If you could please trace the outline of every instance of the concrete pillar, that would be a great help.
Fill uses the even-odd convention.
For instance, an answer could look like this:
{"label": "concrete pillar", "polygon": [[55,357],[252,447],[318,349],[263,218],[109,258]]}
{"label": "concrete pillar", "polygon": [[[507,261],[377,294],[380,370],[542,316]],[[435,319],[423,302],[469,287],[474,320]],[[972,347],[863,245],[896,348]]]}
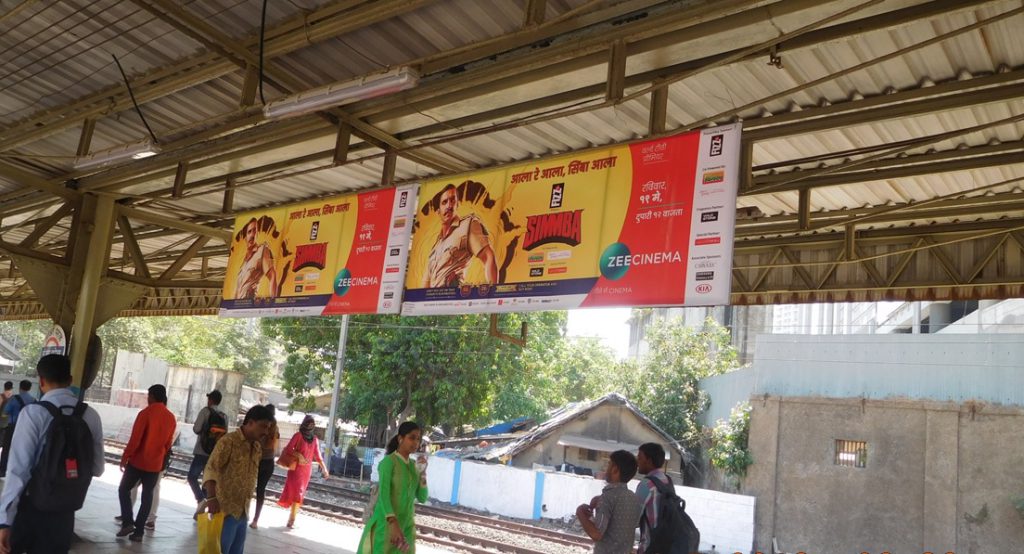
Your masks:
{"label": "concrete pillar", "polygon": [[923,511],[922,552],[955,552],[957,545],[957,532],[958,460],[959,412],[950,410],[928,410],[926,417],[926,432]]}
{"label": "concrete pillar", "polygon": [[932,303],[929,307],[929,318],[928,333],[935,333],[947,326],[951,323],[951,303],[946,302],[940,303]]}
{"label": "concrete pillar", "polygon": [[920,334],[921,332],[922,315],[921,308],[921,300],[912,302],[913,309],[913,313],[912,334]]}

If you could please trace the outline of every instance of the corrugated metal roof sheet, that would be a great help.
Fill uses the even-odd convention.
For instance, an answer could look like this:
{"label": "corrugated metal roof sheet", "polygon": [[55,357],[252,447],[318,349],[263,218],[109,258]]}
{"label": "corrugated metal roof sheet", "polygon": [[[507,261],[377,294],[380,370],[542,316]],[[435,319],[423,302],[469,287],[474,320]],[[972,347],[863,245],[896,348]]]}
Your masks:
{"label": "corrugated metal roof sheet", "polygon": [[[58,183],[66,177],[82,130],[74,115],[98,108],[92,152],[145,138],[146,132],[134,110],[116,102],[124,88],[111,56],[116,53],[144,97],[142,109],[158,138],[179,137],[218,120],[222,126],[221,142],[245,132],[257,138],[228,150],[197,151],[188,182],[209,181],[202,196],[187,189],[185,197],[162,206],[178,207],[182,216],[220,213],[223,204],[215,181],[240,170],[233,207],[242,210],[379,185],[382,165],[379,144],[353,153],[351,164],[333,168],[328,155],[334,144],[334,128],[309,116],[291,128],[294,143],[258,148],[280,138],[253,127],[238,108],[245,72],[137,3],[73,0],[59,3],[34,3],[0,23],[0,145],[16,131],[31,137],[0,153],[0,159]],[[531,122],[529,118],[601,103],[602,98],[573,96],[570,91],[589,85],[601,87],[608,76],[602,53],[588,41],[645,18],[624,19],[587,30],[570,30],[551,40],[515,42],[523,30],[525,0],[439,0],[412,5],[337,36],[313,36],[325,22],[341,26],[352,13],[380,8],[385,3],[295,0],[268,4],[268,28],[299,20],[294,48],[268,58],[266,66],[310,88],[497,40],[511,51],[451,67],[424,78],[425,86],[459,80],[480,67],[511,67],[523,58],[544,78],[517,77],[514,84],[494,89],[482,83],[457,96],[442,90],[441,99],[421,108],[389,107],[390,116],[378,116],[373,101],[348,107],[349,111],[369,110],[374,126],[413,145],[435,142],[415,152],[450,168],[466,170],[640,138],[647,134],[650,101],[647,95],[612,106]],[[780,45],[781,67],[767,65],[767,53],[699,72],[669,86],[667,126],[675,130],[705,119],[723,122],[738,118],[754,125],[856,100],[878,98],[922,87],[1020,71],[1024,64],[1024,15],[1017,15],[792,93],[788,90],[1020,7],[1020,2],[1001,0],[955,9],[878,29],[801,46],[798,39]],[[798,176],[864,156],[854,151],[955,131],[1024,113],[1024,100],[1020,97],[906,116],[894,110],[889,118],[761,140],[753,148],[754,180],[771,175]],[[732,26],[717,26],[716,15],[705,15],[695,24],[674,23],[673,32],[651,43],[659,29],[628,37],[627,75],[658,70],[760,43],[849,6],[854,2],[825,2],[812,9],[780,10],[769,21],[754,19]],[[813,212],[918,202],[1024,176],[1024,162],[911,176],[864,178],[859,183],[814,188],[809,202]],[[260,0],[193,0],[178,5],[240,43],[258,35]],[[777,2],[630,1],[595,4],[582,0],[547,1],[548,21],[579,9],[581,14],[622,6],[671,15],[686,5],[733,12]],[[907,164],[933,150],[940,153],[1024,140],[1024,123],[1014,122],[908,149]],[[755,206],[768,216],[787,217],[798,212],[798,193],[787,190],[740,197],[739,206]],[[173,161],[146,179],[124,174],[122,189],[135,196],[167,191],[173,183]],[[11,227],[39,217],[38,205],[18,197],[19,208],[0,207],[7,241],[28,233]],[[562,93],[564,100],[469,123],[464,120],[486,111],[541,99]],[[426,179],[442,170],[400,155],[397,180]],[[929,9],[933,2],[898,0],[846,17],[846,21],[899,9]],[[0,198],[14,199],[25,187],[0,171]],[[259,167],[323,151],[325,157],[267,171]],[[595,51],[600,55],[560,72],[544,68],[562,60],[582,59]],[[84,99],[91,101],[66,113],[74,125],[41,116],[62,110]],[[900,225],[953,221],[955,214],[906,221]],[[173,245],[151,238],[143,242],[147,251]],[[175,71],[194,77],[194,82],[175,80]],[[324,20],[308,19],[324,9],[332,11]],[[1008,214],[989,212],[971,216],[991,219]],[[265,86],[268,100],[285,92]],[[146,98],[149,85],[168,88]],[[222,155],[223,161],[202,162],[203,156]],[[1020,190],[1018,182],[993,191]],[[433,125],[438,127],[427,134],[416,130]],[[501,123],[515,126],[484,132]],[[156,158],[173,160],[173,151]],[[86,185],[104,176],[84,178]]]}

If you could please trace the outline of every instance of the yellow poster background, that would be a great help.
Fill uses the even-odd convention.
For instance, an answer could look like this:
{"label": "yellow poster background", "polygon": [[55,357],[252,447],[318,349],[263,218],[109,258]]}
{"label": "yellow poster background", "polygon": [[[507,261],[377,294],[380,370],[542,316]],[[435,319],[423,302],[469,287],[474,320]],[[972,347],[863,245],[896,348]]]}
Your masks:
{"label": "yellow poster background", "polygon": [[[280,294],[270,291],[270,280],[264,276],[257,287],[257,297],[296,297],[329,294],[333,291],[333,277],[347,262],[356,232],[358,205],[358,195],[346,195],[284,207],[246,213],[237,217],[226,273],[223,296],[225,300],[237,299],[238,273],[244,262],[247,246],[244,231],[249,222],[255,220],[259,229],[255,243],[267,245],[273,257]],[[308,265],[296,271],[295,264],[310,259],[302,252],[303,246],[324,243],[323,269]],[[315,237],[312,229],[317,226]]]}
{"label": "yellow poster background", "polygon": [[[596,278],[599,274],[598,260],[603,248],[618,237],[629,203],[632,181],[631,155],[628,146],[590,152],[581,155],[562,156],[506,168],[422,183],[406,282],[407,289],[425,289],[430,254],[441,233],[442,223],[437,208],[439,193],[450,184],[460,188],[462,197],[456,213],[459,218],[475,215],[488,231],[499,271],[505,267],[504,283],[585,278]],[[539,245],[528,251],[524,250],[531,216],[569,212],[582,209],[580,243],[574,246],[560,241]],[[466,284],[486,283],[482,264],[474,257],[466,268]],[[553,207],[553,184],[563,184],[560,206]],[[614,166],[593,170],[594,161],[615,158]],[[531,270],[544,269],[543,277],[531,276]],[[480,186],[487,192],[483,195],[475,192]]]}

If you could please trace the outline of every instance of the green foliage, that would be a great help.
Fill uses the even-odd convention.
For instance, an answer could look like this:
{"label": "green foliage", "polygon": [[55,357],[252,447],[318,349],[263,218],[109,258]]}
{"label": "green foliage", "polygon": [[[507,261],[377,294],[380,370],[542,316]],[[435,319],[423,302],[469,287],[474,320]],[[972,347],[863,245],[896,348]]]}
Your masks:
{"label": "green foliage", "polygon": [[271,374],[275,359],[273,344],[263,336],[257,321],[241,319],[220,319],[213,317],[134,317],[112,319],[99,328],[97,334],[102,338],[104,347],[103,374],[110,377],[118,349],[149,354],[174,365],[232,370],[245,374],[245,383],[252,386],[261,386]]}
{"label": "green foliage", "polygon": [[[482,424],[524,416],[542,418],[547,410],[573,400],[580,400],[608,385],[602,374],[615,365],[611,351],[588,341],[573,341],[564,337],[567,318],[565,311],[501,315],[499,326],[502,331],[516,336],[523,322],[528,322],[528,342],[524,349],[488,335],[488,315],[433,316],[412,318],[380,315],[351,316],[341,406],[341,416],[366,424],[391,424],[410,417],[425,425],[442,425],[450,431],[466,424]],[[284,369],[283,388],[293,399],[304,401],[312,389],[331,390],[340,318],[263,319],[264,332],[284,342],[288,356]]]}
{"label": "green foliage", "polygon": [[35,365],[38,359],[44,342],[53,324],[48,320],[29,320],[27,321],[0,321],[0,335],[20,353],[22,359],[14,364],[13,372],[17,375],[29,375],[35,373]]}
{"label": "green foliage", "polygon": [[709,401],[706,393],[698,389],[698,381],[703,378],[724,373],[737,366],[737,353],[730,343],[729,331],[709,318],[702,327],[688,327],[679,320],[659,320],[647,329],[648,352],[638,363],[630,362],[622,365],[614,382],[615,388],[631,400],[660,427],[690,450],[698,450],[702,431],[696,417],[707,408]]}
{"label": "green foliage", "polygon": [[743,478],[746,474],[747,468],[754,462],[748,448],[751,406],[744,401],[733,408],[728,420],[720,422],[712,431],[712,445],[708,452],[711,463],[714,467],[724,470],[727,475],[737,478]]}

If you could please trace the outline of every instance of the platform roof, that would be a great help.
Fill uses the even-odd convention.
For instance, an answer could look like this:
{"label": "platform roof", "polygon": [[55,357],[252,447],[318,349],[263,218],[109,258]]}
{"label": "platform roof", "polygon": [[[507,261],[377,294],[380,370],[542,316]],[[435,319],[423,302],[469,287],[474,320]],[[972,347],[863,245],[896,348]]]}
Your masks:
{"label": "platform roof", "polygon": [[[115,233],[108,274],[151,287],[151,292],[123,315],[214,313],[228,255],[224,237],[236,214],[252,209],[444,175],[740,120],[746,129],[733,292],[736,303],[796,301],[1015,296],[1021,292],[1024,243],[1024,8],[1019,1],[819,0],[361,0],[267,2],[262,87],[259,91],[260,0],[70,0],[63,2],[0,0],[0,303],[5,318],[43,316],[43,311],[10,255],[64,257],[78,197],[84,191],[117,196],[124,217]],[[263,118],[260,103],[391,67],[413,65],[424,76],[416,89],[307,116],[272,121]],[[148,137],[112,56],[121,62],[137,101],[163,150],[156,156],[89,173],[72,169],[75,153],[102,150]],[[348,148],[345,160],[335,158],[339,136]]]}

